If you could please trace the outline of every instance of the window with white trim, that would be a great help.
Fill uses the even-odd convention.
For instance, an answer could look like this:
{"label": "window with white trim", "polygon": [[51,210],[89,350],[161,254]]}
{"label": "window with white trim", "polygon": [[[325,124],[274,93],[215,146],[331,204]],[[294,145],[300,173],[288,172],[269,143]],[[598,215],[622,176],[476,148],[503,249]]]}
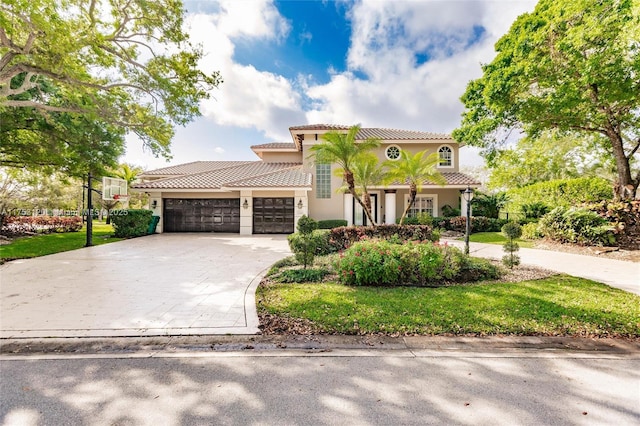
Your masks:
{"label": "window with white trim", "polygon": [[315,176],[316,188],[316,199],[326,199],[331,198],[331,164],[316,164],[316,172]]}
{"label": "window with white trim", "polygon": [[438,149],[438,154],[440,162],[439,166],[442,167],[452,167],[453,165],[453,154],[452,149],[448,146],[443,146]]}
{"label": "window with white trim", "polygon": [[[417,195],[414,203],[412,207],[408,212],[408,217],[415,217],[421,213],[426,213],[433,217],[434,217],[435,213],[435,205],[436,201],[435,196],[431,195]],[[405,201],[405,208],[409,202],[409,197],[407,194]]]}
{"label": "window with white trim", "polygon": [[390,145],[390,146],[386,148],[385,153],[386,159],[394,161],[400,158],[400,148],[396,145]]}

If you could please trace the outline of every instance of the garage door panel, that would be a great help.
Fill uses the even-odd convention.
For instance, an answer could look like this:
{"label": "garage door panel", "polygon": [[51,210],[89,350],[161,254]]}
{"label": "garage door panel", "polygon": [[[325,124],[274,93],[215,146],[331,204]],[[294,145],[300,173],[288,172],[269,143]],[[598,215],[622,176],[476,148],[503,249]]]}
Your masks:
{"label": "garage door panel", "polygon": [[239,199],[164,199],[164,223],[166,232],[226,232],[237,233],[240,229],[240,204]]}
{"label": "garage door panel", "polygon": [[294,198],[270,198],[262,197],[253,199],[254,210],[253,213],[253,232],[256,234],[269,233],[267,234],[283,233],[288,234],[294,232],[294,223],[295,219],[294,208]]}

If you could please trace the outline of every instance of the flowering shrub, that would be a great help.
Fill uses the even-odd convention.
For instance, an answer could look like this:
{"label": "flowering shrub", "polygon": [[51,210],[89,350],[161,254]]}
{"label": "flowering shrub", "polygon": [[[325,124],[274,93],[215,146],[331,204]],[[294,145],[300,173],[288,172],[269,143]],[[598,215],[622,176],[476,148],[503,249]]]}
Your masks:
{"label": "flowering shrub", "polygon": [[4,235],[20,235],[36,233],[54,233],[77,232],[82,228],[82,218],[75,216],[68,217],[62,216],[6,216],[0,233]]}
{"label": "flowering shrub", "polygon": [[377,226],[359,226],[341,227],[332,229],[329,234],[329,242],[335,251],[345,250],[356,242],[368,239],[382,239],[387,240],[392,238],[404,241],[408,240],[423,241],[437,241],[439,238],[439,234],[434,233],[432,227],[427,225],[407,225],[385,224]]}
{"label": "flowering shrub", "polygon": [[403,285],[426,286],[437,286],[452,282],[471,281],[488,278],[496,278],[500,272],[492,265],[486,261],[478,259],[471,259],[456,248],[427,241],[415,241],[403,244],[397,244],[383,240],[369,240],[355,243],[341,254],[335,266],[341,282],[348,285],[365,286],[392,286]]}

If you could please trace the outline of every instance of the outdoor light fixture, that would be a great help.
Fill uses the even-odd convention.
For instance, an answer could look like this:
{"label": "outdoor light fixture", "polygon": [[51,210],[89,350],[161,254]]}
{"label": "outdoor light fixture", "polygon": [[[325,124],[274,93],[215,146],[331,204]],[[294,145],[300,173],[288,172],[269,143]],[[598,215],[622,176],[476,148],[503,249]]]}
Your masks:
{"label": "outdoor light fixture", "polygon": [[245,209],[248,209],[249,205],[248,204],[248,200],[245,198],[243,205],[244,210]]}
{"label": "outdoor light fixture", "polygon": [[302,209],[303,208],[303,204],[302,199],[300,199],[297,205],[298,209]]}
{"label": "outdoor light fixture", "polygon": [[151,204],[151,208],[154,209],[156,208],[158,203],[157,204],[157,200],[153,200]]}
{"label": "outdoor light fixture", "polygon": [[462,192],[462,195],[466,203],[466,221],[465,244],[465,254],[469,254],[469,240],[471,225],[471,202],[473,198],[474,194],[473,190],[468,186],[465,191]]}

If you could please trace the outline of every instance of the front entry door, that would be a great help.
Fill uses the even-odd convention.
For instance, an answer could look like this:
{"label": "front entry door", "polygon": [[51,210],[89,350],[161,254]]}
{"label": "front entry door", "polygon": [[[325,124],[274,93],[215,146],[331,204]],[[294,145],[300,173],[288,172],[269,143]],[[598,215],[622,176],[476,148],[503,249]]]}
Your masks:
{"label": "front entry door", "polygon": [[[354,198],[353,201],[354,204],[353,209],[353,225],[369,225],[368,220],[361,205]],[[377,200],[377,194],[370,194],[371,200],[372,215],[375,221],[378,222],[378,213]]]}

